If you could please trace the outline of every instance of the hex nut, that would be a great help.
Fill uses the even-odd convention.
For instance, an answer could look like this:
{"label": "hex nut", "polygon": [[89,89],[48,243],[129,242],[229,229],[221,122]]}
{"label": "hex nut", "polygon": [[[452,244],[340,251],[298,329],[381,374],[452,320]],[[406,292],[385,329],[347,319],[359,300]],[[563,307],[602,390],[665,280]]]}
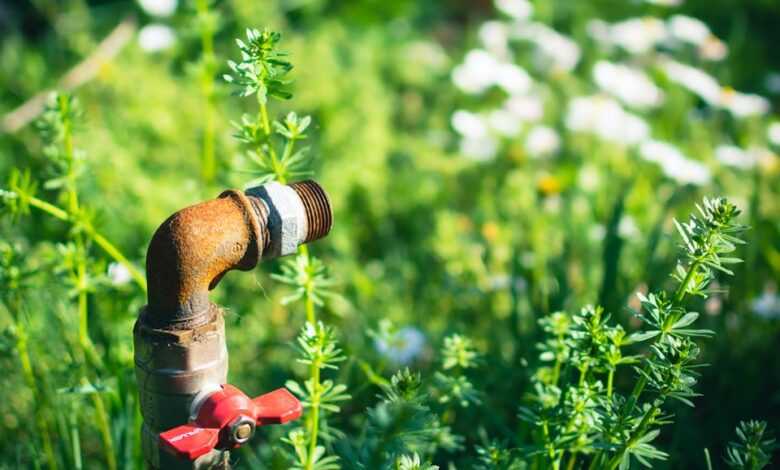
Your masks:
{"label": "hex nut", "polygon": [[265,259],[288,255],[296,252],[298,245],[302,244],[306,238],[307,230],[307,222],[305,209],[300,197],[295,190],[288,186],[275,182],[272,182],[246,190],[246,194],[261,199],[268,209],[268,230],[270,234],[270,244],[262,254]]}

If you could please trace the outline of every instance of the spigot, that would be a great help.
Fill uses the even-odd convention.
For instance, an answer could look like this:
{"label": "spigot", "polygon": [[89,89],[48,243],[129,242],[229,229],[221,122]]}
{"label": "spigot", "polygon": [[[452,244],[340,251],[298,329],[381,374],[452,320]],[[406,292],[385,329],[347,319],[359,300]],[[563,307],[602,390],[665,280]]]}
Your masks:
{"label": "spigot", "polygon": [[234,387],[225,384],[227,380],[228,356],[223,310],[207,298],[210,292],[230,270],[248,271],[262,261],[295,253],[299,245],[322,238],[329,232],[333,219],[330,203],[324,189],[313,180],[288,184],[270,183],[244,191],[228,190],[215,199],[182,209],[163,222],[152,237],[147,254],[148,305],[142,308],[134,328],[136,378],[139,386],[139,402],[144,422],[142,428],[142,446],[147,468],[158,470],[198,470],[228,467],[230,449],[247,441],[258,426],[297,419],[301,412],[300,403],[286,390],[280,389],[252,400]]}
{"label": "spigot", "polygon": [[248,441],[254,433],[256,427],[274,424],[283,424],[299,418],[302,412],[301,403],[284,387],[252,399],[234,386],[226,384],[213,391],[206,391],[203,395],[193,400],[192,421],[159,434],[160,446],[182,459],[194,460],[216,449],[227,450],[237,448]]}

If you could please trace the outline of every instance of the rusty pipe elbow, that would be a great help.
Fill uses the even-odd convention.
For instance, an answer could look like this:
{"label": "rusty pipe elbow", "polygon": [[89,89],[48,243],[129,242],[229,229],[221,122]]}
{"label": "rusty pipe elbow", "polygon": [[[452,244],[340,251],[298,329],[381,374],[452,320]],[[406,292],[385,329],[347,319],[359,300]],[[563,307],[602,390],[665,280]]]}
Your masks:
{"label": "rusty pipe elbow", "polygon": [[208,321],[209,302],[208,293],[229,270],[252,270],[260,260],[292,253],[301,244],[321,238],[329,232],[332,224],[332,211],[327,195],[319,185],[311,180],[285,186],[277,183],[271,183],[242,192],[234,190],[225,191],[216,199],[185,208],[172,215],[155,232],[148,248],[146,264],[148,287],[148,303],[144,318],[150,326],[168,329],[194,328]]}

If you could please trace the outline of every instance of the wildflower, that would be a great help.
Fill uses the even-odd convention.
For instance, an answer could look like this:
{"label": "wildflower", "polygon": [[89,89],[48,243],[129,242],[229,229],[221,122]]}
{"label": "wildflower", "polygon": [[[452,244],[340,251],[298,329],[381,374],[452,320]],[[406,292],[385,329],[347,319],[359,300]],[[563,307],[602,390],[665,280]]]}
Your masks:
{"label": "wildflower", "polygon": [[561,189],[561,185],[557,178],[549,174],[545,174],[540,177],[537,182],[537,186],[540,192],[546,195],[553,195],[558,193]]}
{"label": "wildflower", "polygon": [[495,5],[498,10],[511,17],[518,20],[524,20],[530,17],[533,12],[533,5],[527,0],[496,0]]}
{"label": "wildflower", "polygon": [[757,152],[746,151],[738,147],[731,145],[720,145],[715,150],[715,155],[717,160],[724,165],[741,169],[749,169],[754,167],[757,162]]}
{"label": "wildflower", "polygon": [[478,35],[481,42],[485,49],[491,53],[503,58],[509,57],[509,32],[508,27],[505,23],[498,21],[486,21],[479,29]]}
{"label": "wildflower", "polygon": [[125,265],[119,263],[113,262],[108,267],[107,273],[112,283],[117,286],[128,284],[133,279],[130,272]]}
{"label": "wildflower", "polygon": [[671,37],[676,40],[689,43],[698,47],[713,35],[708,26],[702,21],[692,17],[684,15],[674,15],[667,20],[667,27]]}
{"label": "wildflower", "polygon": [[724,42],[714,36],[709,36],[703,43],[699,45],[698,50],[699,55],[702,59],[712,61],[719,61],[724,59],[728,53],[728,48]]}
{"label": "wildflower", "polygon": [[491,129],[492,129],[497,133],[506,137],[511,137],[515,136],[520,132],[522,124],[522,120],[515,114],[505,109],[498,109],[491,112],[488,116],[488,121]]}
{"label": "wildflower", "polygon": [[493,136],[486,136],[478,138],[465,138],[460,141],[460,153],[477,161],[484,161],[492,159],[496,154],[498,150],[498,142]]}
{"label": "wildflower", "polygon": [[544,24],[535,22],[533,23],[517,23],[513,26],[511,34],[514,38],[528,41],[534,44],[541,55],[540,59],[545,65],[554,70],[561,70],[567,72],[573,70],[579,61],[581,55],[581,51],[579,45],[575,41]]}
{"label": "wildflower", "polygon": [[721,95],[721,104],[723,108],[731,112],[735,117],[740,118],[748,117],[758,115],[764,115],[768,113],[770,109],[770,102],[760,95],[741,93],[730,88],[724,88]]}
{"label": "wildflower", "polygon": [[598,170],[593,165],[586,164],[580,168],[578,179],[578,186],[583,190],[587,192],[592,192],[598,189],[600,181]]}
{"label": "wildflower", "polygon": [[780,146],[780,121],[775,121],[770,124],[767,129],[767,137],[770,143],[776,146]]}
{"label": "wildflower", "polygon": [[148,14],[152,16],[163,17],[169,17],[176,11],[178,0],[137,0],[142,9]]}
{"label": "wildflower", "polygon": [[380,336],[375,339],[375,347],[378,352],[394,363],[400,365],[408,364],[415,360],[423,351],[426,341],[424,334],[419,329],[409,326],[400,329],[393,334]]}
{"label": "wildflower", "polygon": [[649,128],[645,121],[633,114],[626,112],[616,101],[604,96],[597,95],[591,96],[576,97],[569,104],[565,121],[566,127],[571,130],[592,133],[605,140],[623,144],[636,144],[647,138],[649,134]]}
{"label": "wildflower", "polygon": [[661,65],[670,80],[682,86],[698,96],[712,106],[717,106],[721,104],[722,89],[718,82],[711,76],[705,72],[697,68],[668,59],[661,60]]}
{"label": "wildflower", "polygon": [[175,41],[175,34],[172,28],[166,25],[160,24],[150,24],[143,27],[139,32],[138,39],[140,47],[145,51],[152,53],[167,49],[172,46]]}
{"label": "wildflower", "polygon": [[642,108],[658,106],[663,100],[663,93],[641,70],[621,64],[616,64],[605,61],[598,61],[593,68],[593,77],[596,84],[601,90],[614,96],[627,105]]}
{"label": "wildflower", "polygon": [[535,122],[542,118],[544,113],[544,103],[540,97],[531,95],[518,95],[516,96],[512,96],[505,102],[504,107],[505,109],[519,120],[527,122]]}
{"label": "wildflower", "polygon": [[639,150],[640,156],[647,161],[657,163],[661,168],[665,175],[681,184],[690,184],[700,186],[708,183],[711,177],[710,172],[707,167],[696,161],[689,159],[682,154],[679,149],[670,144],[664,142],[652,140],[648,140],[641,144]]}
{"label": "wildflower", "polygon": [[454,129],[461,135],[468,138],[482,138],[488,135],[488,128],[484,119],[480,116],[474,113],[464,110],[459,110],[452,114],[451,123]]}
{"label": "wildflower", "polygon": [[464,62],[453,69],[452,76],[453,83],[464,92],[470,94],[481,94],[493,85],[500,66],[498,59],[485,50],[481,49],[475,49],[468,52],[464,58]]}
{"label": "wildflower", "polygon": [[[609,25],[610,24],[593,23],[589,28],[589,32],[598,32],[600,27],[602,32],[606,31],[606,35],[601,36],[601,42],[606,42],[611,45],[615,45],[625,50],[631,54],[643,54],[653,49],[658,44],[667,38],[667,31],[663,21],[657,18],[651,17],[638,18],[629,18],[629,19]],[[593,38],[599,40],[598,35]]]}
{"label": "wildflower", "polygon": [[771,284],[766,286],[762,294],[752,302],[752,309],[755,314],[763,318],[769,319],[776,318],[780,318],[780,296],[778,296],[776,286]]}
{"label": "wildflower", "polygon": [[499,65],[495,79],[497,85],[511,95],[524,94],[529,90],[532,84],[532,79],[524,69],[514,64],[505,63]]}
{"label": "wildflower", "polygon": [[560,147],[560,138],[557,132],[548,126],[539,125],[532,128],[526,137],[525,143],[525,147],[529,154],[535,157],[539,157],[548,156],[556,153]]}
{"label": "wildflower", "polygon": [[681,5],[683,2],[683,0],[645,0],[646,3],[651,4],[670,7],[677,6]]}

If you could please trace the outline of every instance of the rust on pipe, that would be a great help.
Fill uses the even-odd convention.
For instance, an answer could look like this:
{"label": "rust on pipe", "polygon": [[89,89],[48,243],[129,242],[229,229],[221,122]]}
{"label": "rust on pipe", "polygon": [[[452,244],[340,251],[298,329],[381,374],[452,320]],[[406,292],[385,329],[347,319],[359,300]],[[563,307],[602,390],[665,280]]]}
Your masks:
{"label": "rust on pipe", "polygon": [[[182,209],[167,219],[154,234],[147,251],[146,268],[148,284],[148,302],[145,317],[151,327],[180,329],[197,327],[209,321],[209,305],[208,294],[228,271],[235,269],[247,271],[254,268],[275,238],[279,238],[282,228],[275,226],[277,209],[268,200],[234,190],[227,190],[216,199]],[[332,214],[329,201],[323,189],[313,180],[290,184],[302,204],[305,223],[302,239],[296,240],[299,244],[322,238],[329,232],[332,224]]]}

